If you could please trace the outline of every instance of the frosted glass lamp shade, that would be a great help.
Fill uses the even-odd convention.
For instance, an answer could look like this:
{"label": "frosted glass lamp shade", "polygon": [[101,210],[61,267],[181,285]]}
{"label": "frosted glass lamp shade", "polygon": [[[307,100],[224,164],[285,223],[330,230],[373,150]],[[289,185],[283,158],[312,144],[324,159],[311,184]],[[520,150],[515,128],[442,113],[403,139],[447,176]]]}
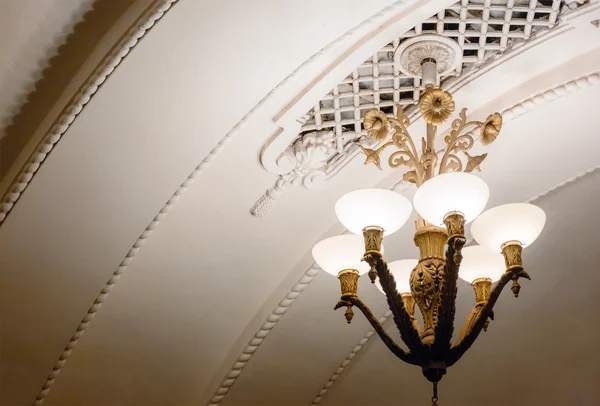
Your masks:
{"label": "frosted glass lamp shade", "polygon": [[471,283],[475,280],[481,278],[489,278],[493,282],[499,280],[506,270],[506,267],[503,255],[497,251],[493,251],[486,247],[482,246],[471,246],[463,248],[462,253],[463,258],[459,270],[459,277],[469,283]]}
{"label": "frosted glass lamp shade", "polygon": [[[415,259],[408,259],[406,260],[402,260],[394,261],[388,264],[388,268],[394,277],[396,284],[397,291],[400,293],[410,293],[410,286],[409,281],[410,275],[412,271],[416,266],[419,260]],[[377,287],[381,292],[385,294],[378,278],[375,283]]]}
{"label": "frosted glass lamp shade", "polygon": [[335,205],[335,211],[338,218],[345,228],[351,232],[358,235],[362,235],[363,228],[370,226],[377,226],[383,228],[384,235],[388,235],[400,229],[407,221],[412,211],[412,206],[409,200],[402,195],[390,190],[380,189],[361,189],[346,194],[339,199]]}
{"label": "frosted glass lamp shade", "polygon": [[313,247],[312,254],[317,264],[325,271],[335,276],[341,271],[347,269],[353,269],[358,271],[361,275],[370,271],[370,266],[365,262],[361,260],[365,250],[364,241],[362,237],[355,235],[341,235],[322,240]]}
{"label": "frosted glass lamp shade", "polygon": [[458,172],[454,173],[448,173],[433,177],[420,186],[415,194],[413,202],[418,214],[429,223],[438,226],[444,226],[443,220],[447,213],[455,211],[461,212],[465,218],[465,223],[473,221],[484,209],[489,197],[489,188],[483,179],[469,173]]}
{"label": "frosted glass lamp shade", "polygon": [[534,242],[540,234],[545,224],[546,218],[545,212],[540,208],[532,204],[520,203],[515,203],[498,206],[486,211],[478,217],[471,227],[471,232],[476,241],[481,245],[497,252],[501,252],[501,246],[506,242],[515,240],[520,242],[524,248]]}

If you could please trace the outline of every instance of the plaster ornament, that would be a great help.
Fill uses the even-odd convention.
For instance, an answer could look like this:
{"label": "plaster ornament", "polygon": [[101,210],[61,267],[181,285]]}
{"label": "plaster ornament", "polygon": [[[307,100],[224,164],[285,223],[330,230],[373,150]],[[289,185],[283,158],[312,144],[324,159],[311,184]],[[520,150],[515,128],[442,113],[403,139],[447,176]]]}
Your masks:
{"label": "plaster ornament", "polygon": [[445,36],[436,34],[425,34],[410,38],[402,42],[396,50],[394,54],[394,62],[396,67],[405,74],[412,77],[423,77],[422,60],[432,60],[436,62],[437,72],[438,76],[446,76],[452,74],[462,62],[462,50],[456,41]]}
{"label": "plaster ornament", "polygon": [[[315,108],[294,122],[301,122],[300,137],[308,136],[316,131],[332,131],[337,140],[337,151],[319,170],[313,167],[316,172],[289,183],[313,188],[323,186],[357,156],[360,149],[357,143],[375,152],[380,147],[377,140],[373,145],[365,145],[361,136],[368,136],[361,118],[367,110],[377,107],[388,116],[395,116],[402,107],[411,121],[417,120],[421,112],[414,108],[421,95],[424,83],[417,77],[422,73],[422,67],[414,62],[425,56],[436,58],[437,73],[442,77],[444,91],[455,92],[485,72],[529,49],[536,43],[540,43],[563,32],[558,27],[566,28],[571,22],[559,18],[566,12],[572,12],[562,1],[554,0],[551,6],[539,2],[535,4],[535,12],[528,13],[527,18],[515,24],[510,24],[515,14],[505,13],[511,8],[503,2],[495,4],[489,15],[480,12],[483,0],[474,0],[465,5],[457,3],[426,21],[437,25],[435,31],[415,35],[424,28],[419,26],[403,34],[389,43],[355,69],[328,94],[316,103]],[[271,152],[269,156],[276,156],[277,170],[273,172],[271,164],[264,167],[280,176],[294,173],[296,157],[286,148],[278,154]],[[486,27],[495,12],[508,17],[505,23],[509,30],[503,29],[501,35],[493,37],[493,46],[483,39],[491,38]],[[480,41],[467,44],[459,40],[467,33]],[[450,18],[458,20],[458,30],[448,28]],[[271,188],[258,200],[271,199],[266,195],[273,195],[275,191]],[[457,163],[450,159],[448,171],[456,170]],[[486,132],[485,143],[493,137],[490,127]],[[514,7],[530,4],[525,0],[517,0]],[[466,11],[457,17],[448,17],[455,14],[457,8]],[[472,166],[468,164],[471,172],[477,168],[474,162]],[[383,94],[390,94],[392,100],[384,99]],[[276,190],[279,197],[284,188]],[[292,145],[298,138],[294,138],[288,145]],[[279,114],[275,119],[275,124],[280,118]],[[286,144],[279,143],[276,149]],[[569,4],[581,5],[575,1]]]}

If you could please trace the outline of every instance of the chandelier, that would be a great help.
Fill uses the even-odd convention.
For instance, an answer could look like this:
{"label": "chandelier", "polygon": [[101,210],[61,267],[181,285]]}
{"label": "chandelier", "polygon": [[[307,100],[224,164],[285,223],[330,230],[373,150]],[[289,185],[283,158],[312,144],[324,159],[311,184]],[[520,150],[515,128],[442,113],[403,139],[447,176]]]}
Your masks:
{"label": "chandelier", "polygon": [[[388,159],[390,168],[405,166],[410,169],[403,175],[403,180],[415,184],[417,189],[412,202],[400,194],[385,189],[367,189],[350,192],[336,202],[335,211],[339,220],[353,235],[344,235],[328,238],[315,245],[312,252],[316,262],[323,270],[338,277],[341,287],[341,298],[334,308],[346,308],[345,316],[348,323],[353,319],[353,306],[361,311],[389,350],[404,362],[421,367],[423,375],[433,384],[432,404],[437,405],[437,385],[447,370],[461,358],[494,317],[493,308],[504,287],[512,281],[511,290],[516,298],[520,291],[519,278],[531,279],[522,266],[522,249],[529,246],[541,233],[547,216],[540,208],[530,204],[516,203],[499,206],[483,212],[489,197],[489,189],[486,183],[471,172],[479,169],[487,154],[473,156],[468,153],[477,139],[483,146],[493,143],[502,128],[502,116],[496,112],[483,121],[468,121],[464,108],[452,122],[443,139],[443,148],[436,149],[437,127],[448,121],[455,109],[455,103],[449,93],[437,87],[439,74],[451,69],[453,64],[448,55],[456,55],[454,44],[443,38],[427,35],[406,41],[396,61],[402,71],[422,78],[425,91],[418,106],[427,127],[426,137],[421,139],[420,150],[408,131],[410,120],[399,105],[396,117],[389,117],[378,109],[370,109],[364,116],[363,125],[368,137],[379,146],[375,149],[361,147],[366,157],[365,165],[373,164],[381,169],[381,154],[389,147],[395,148]],[[359,276],[366,273],[386,297],[393,319],[407,350],[396,344],[357,293]],[[414,241],[420,252],[419,259],[394,261],[388,264],[383,258],[383,237],[400,229],[410,217],[413,205],[416,210]],[[456,340],[452,342],[459,277],[471,284],[475,294],[475,304]],[[471,234],[478,244],[466,247],[465,224],[472,221]],[[422,317],[422,326],[415,316],[415,304]]]}

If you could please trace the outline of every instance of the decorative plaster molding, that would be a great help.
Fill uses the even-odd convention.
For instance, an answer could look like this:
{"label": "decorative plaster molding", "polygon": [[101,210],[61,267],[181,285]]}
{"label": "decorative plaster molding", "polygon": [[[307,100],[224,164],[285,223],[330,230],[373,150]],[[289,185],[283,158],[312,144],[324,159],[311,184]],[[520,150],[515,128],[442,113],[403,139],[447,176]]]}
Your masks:
{"label": "decorative plaster molding", "polygon": [[[376,332],[371,328],[351,351],[348,355],[340,365],[340,366],[336,371],[329,379],[325,384],[317,396],[311,404],[311,406],[315,406],[319,404],[323,397],[331,386],[352,360],[363,347],[366,343]],[[392,314],[389,310],[379,319],[379,323],[383,325]]]}
{"label": "decorative plaster molding", "polygon": [[[380,25],[380,19],[394,13],[400,7],[404,6],[405,0],[400,0],[360,24],[320,50],[299,66],[264,97],[233,127],[209,153],[205,158],[187,177],[138,238],[85,315],[67,344],[44,384],[33,405],[40,406],[43,402],[83,333],[89,325],[120,277],[125,271],[148,237],[181,196],[205,168],[215,157],[279,91],[298,76],[300,72],[309,68],[319,59],[335,48],[340,42],[357,32],[372,30]],[[177,0],[160,0],[154,9],[147,11],[150,15],[129,35],[125,36],[122,45],[115,47],[116,51],[108,57],[103,65],[98,67],[86,82],[79,94],[73,98],[74,102],[65,108],[37,150],[3,198],[0,207],[0,226],[29,183],[43,161],[54,146],[58,142],[99,87],[129,51],[152,25],[162,17]],[[215,393],[211,404],[219,404],[222,399],[241,371],[240,362],[246,363],[276,322],[318,273],[318,268],[311,267],[280,303],[261,328]]]}
{"label": "decorative plaster molding", "polygon": [[[300,72],[313,64],[315,60],[331,51],[338,43],[338,39],[319,51],[301,65],[274,88],[235,125],[210,152],[207,156],[190,174],[179,187],[139,237],[106,284],[80,323],[48,377],[33,405],[38,406],[42,404],[72,351],[120,277],[125,271],[148,237],[181,196],[205,168],[234,136],[238,134],[246,125],[278,91],[296,77]],[[42,162],[53,147],[61,138],[103,81],[107,78],[121,60],[143,35],[134,34],[125,38],[125,43],[132,44],[125,51],[119,46],[116,63],[111,64],[112,58],[108,58],[105,64],[106,72],[105,76],[100,75],[100,70],[89,78],[79,97],[73,99],[80,102],[68,106],[57,120],[57,125],[52,128],[28,164],[23,170],[2,200],[0,208],[0,226],[29,183]],[[261,327],[227,375],[207,405],[212,406],[218,405],[227,393],[252,355],[279,319],[318,273],[318,268],[310,267],[283,299]],[[161,0],[161,6],[156,8],[148,20],[139,29],[147,30],[178,0]],[[360,24],[356,29],[370,29],[380,24],[381,15],[393,14],[404,2],[400,1],[378,13],[379,18],[372,18]],[[351,34],[353,30],[341,37]],[[404,185],[395,186],[402,189]]]}
{"label": "decorative plaster molding", "polygon": [[81,112],[104,82],[132,49],[146,33],[170,8],[178,0],[157,0],[144,13],[112,49],[92,73],[57,118],[36,149],[28,159],[26,163],[7,190],[2,198],[0,205],[0,227],[12,209],[54,147],[61,139]]}
{"label": "decorative plaster molding", "polygon": [[525,201],[525,203],[531,203],[561,188],[582,178],[586,176],[591,174],[600,168],[600,163],[583,171],[575,175],[565,179],[553,186],[545,190],[531,198]]}
{"label": "decorative plaster molding", "polygon": [[571,9],[575,9],[582,5],[587,1],[585,0],[565,0],[566,5]]}
{"label": "decorative plaster molding", "polygon": [[[508,120],[513,119],[531,110],[539,105],[559,99],[584,88],[588,88],[600,83],[600,71],[588,75],[580,77],[533,96],[503,111],[503,116]],[[375,333],[373,329],[370,329],[345,359],[340,366],[323,387],[310,406],[316,406],[328,390],[350,362],[363,347],[370,338]],[[578,180],[600,169],[600,163],[566,179],[547,189],[525,201],[527,203],[531,203],[541,198],[554,191]],[[391,314],[388,310],[380,320],[382,325]],[[395,191],[402,182],[393,187]]]}
{"label": "decorative plaster molding", "polygon": [[437,34],[425,34],[406,39],[398,46],[394,52],[394,66],[406,75],[414,77],[423,77],[422,62],[428,58],[435,60],[437,68],[437,72],[439,76],[444,76],[452,74],[462,63],[463,55],[463,51],[457,42],[448,37]]}
{"label": "decorative plaster molding", "polygon": [[582,89],[592,87],[600,82],[600,70],[580,77],[564,83],[530,97],[504,110],[502,114],[504,120],[509,121],[533,109],[537,106],[562,98]]}
{"label": "decorative plaster molding", "polygon": [[215,392],[213,396],[207,404],[207,406],[215,406],[219,405],[237,379],[252,356],[281,317],[286,313],[289,308],[316,276],[320,270],[314,263],[296,283],[272,312],[265,321],[238,358],[231,369]]}
{"label": "decorative plaster molding", "polygon": [[[153,25],[162,18],[177,0],[159,0],[150,7],[146,11],[112,49],[110,53],[95,70],[64,110],[29,160],[18,177],[2,200],[0,207],[0,227],[7,215],[14,206],[49,153],[60,140],[85,106],[89,102],[100,86]],[[32,405],[37,406],[41,405],[79,340],[121,275],[137,253],[145,240],[185,188],[182,185],[140,236],[109,280],[83,318],[61,354]]]}
{"label": "decorative plaster molding", "polygon": [[[258,217],[263,217],[268,213],[279,196],[291,185],[302,185],[308,189],[317,189],[323,186],[324,181],[338,173],[342,166],[336,165],[332,160],[336,155],[353,156],[359,149],[359,144],[346,142],[346,138],[358,137],[355,133],[347,132],[341,137],[336,137],[333,131],[316,131],[296,140],[286,152],[279,157],[278,162],[279,167],[287,167],[291,169],[287,174],[278,176],[274,186],[266,191],[264,195],[251,207],[251,214]],[[358,136],[363,144],[369,142],[366,137]],[[331,162],[325,168],[323,162]]]}
{"label": "decorative plaster molding", "polygon": [[[367,108],[376,107],[392,110],[386,113],[397,114],[397,103],[408,106],[407,110],[412,121],[421,115],[413,105],[417,103],[421,92],[419,79],[415,79],[410,89],[399,82],[406,79],[398,71],[398,67],[394,66],[394,74],[380,74],[381,66],[388,65],[392,62],[380,60],[380,55],[388,51],[394,63],[398,63],[395,53],[402,45],[401,40],[405,37],[411,38],[403,42],[409,42],[423,29],[421,24],[378,51],[373,57],[360,66],[328,95],[316,105],[313,110],[293,124],[300,124],[298,135],[287,148],[277,156],[275,149],[280,148],[282,142],[272,139],[262,148],[261,161],[266,169],[278,175],[274,186],[266,191],[250,210],[253,215],[263,218],[269,211],[275,202],[290,185],[303,185],[308,188],[314,188],[312,181],[304,182],[302,176],[294,172],[297,166],[303,166],[294,156],[292,151],[303,138],[330,131],[336,139],[337,150],[333,149],[320,156],[320,161],[313,160],[310,174],[319,180],[319,186],[324,187],[324,181],[333,177],[359,154],[358,144],[365,141],[361,125],[361,111]],[[446,90],[454,92],[470,83],[484,73],[511,59],[530,48],[569,30],[568,23],[562,23],[559,18],[562,9],[560,1],[554,1],[553,6],[543,9],[549,16],[545,24],[534,30],[533,21],[534,16],[531,12],[518,24],[524,24],[524,32],[503,31],[498,50],[492,53],[488,48],[488,44],[477,45],[477,57],[463,56],[463,64],[456,68],[458,77],[450,77],[441,85]],[[458,34],[453,32],[447,35],[458,35],[458,44],[464,43],[464,34],[467,19],[471,22],[475,17],[469,15],[468,7],[458,3],[446,10],[454,10],[460,7],[460,20],[466,22],[459,24]],[[379,100],[379,80],[398,80],[394,85],[394,100]],[[373,90],[364,97],[365,89],[359,88],[360,69],[368,68],[373,82]],[[350,106],[342,106],[342,98],[348,98],[350,94],[354,95],[353,119],[343,118],[341,112]],[[426,21],[438,24],[437,31],[444,35],[443,29],[439,31],[439,23],[447,18],[445,12],[441,12]],[[513,10],[523,11],[517,5],[505,9],[511,13],[504,24],[509,26]],[[280,129],[279,136],[290,138],[293,129]],[[322,108],[321,103],[329,98],[333,100],[333,108]],[[322,114],[329,114],[333,116],[328,125],[322,122]],[[482,28],[494,16],[480,17]],[[358,102],[359,98],[372,97],[373,103]],[[402,99],[400,90],[406,94],[413,92],[410,99]],[[485,38],[488,29],[481,28],[481,37]],[[347,131],[342,125],[353,126],[353,131]],[[345,85],[349,88],[342,93],[339,87]],[[307,121],[312,116],[314,122],[309,125]]]}

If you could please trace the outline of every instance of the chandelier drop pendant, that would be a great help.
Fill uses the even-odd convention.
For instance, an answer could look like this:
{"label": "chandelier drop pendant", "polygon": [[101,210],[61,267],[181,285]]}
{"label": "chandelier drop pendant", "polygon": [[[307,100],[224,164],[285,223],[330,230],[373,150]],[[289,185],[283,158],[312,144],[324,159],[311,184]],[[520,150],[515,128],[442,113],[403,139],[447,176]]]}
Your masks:
{"label": "chandelier drop pendant", "polygon": [[[437,129],[454,114],[455,104],[449,93],[437,87],[438,75],[452,64],[447,61],[441,64],[433,57],[443,55],[451,46],[444,43],[437,44],[435,36],[424,36],[403,47],[404,54],[417,54],[421,59],[417,66],[411,58],[399,57],[400,69],[422,78],[425,91],[420,101],[419,108],[427,127],[426,137],[421,140],[420,151],[408,131],[410,121],[399,105],[396,117],[390,117],[376,109],[366,111],[363,124],[368,137],[381,144],[376,149],[361,147],[366,157],[365,165],[373,164],[381,169],[381,155],[388,148],[395,147],[388,159],[389,167],[405,166],[409,168],[402,178],[418,187],[413,202],[418,215],[415,224],[414,241],[420,252],[419,260],[383,261],[383,237],[396,231],[406,223],[412,211],[412,204],[403,196],[390,190],[376,189],[357,190],[342,196],[336,204],[335,211],[342,224],[353,234],[327,238],[313,247],[313,256],[322,269],[338,277],[341,287],[341,298],[334,309],[345,308],[345,318],[349,324],[352,320],[354,307],[361,311],[389,350],[404,362],[421,367],[423,375],[434,385],[432,403],[437,406],[437,385],[448,368],[460,359],[494,318],[493,308],[504,287],[512,281],[512,291],[515,297],[520,294],[519,278],[531,279],[523,268],[521,254],[540,234],[545,222],[545,212],[531,204],[516,203],[499,206],[482,213],[489,197],[489,189],[486,183],[471,172],[478,170],[488,154],[473,155],[469,153],[475,142],[475,136],[484,145],[489,145],[497,138],[502,127],[502,116],[498,113],[490,114],[485,121],[468,121],[465,108],[451,124],[442,148],[436,146]],[[393,319],[407,350],[395,343],[371,311],[358,296],[358,277],[366,273],[386,297]],[[475,304],[456,340],[452,342],[459,276],[471,284],[475,294]],[[470,231],[479,245],[464,247],[466,242],[464,225],[474,220]],[[414,52],[414,44],[427,45],[428,52]],[[423,321],[422,327],[415,315],[415,307],[419,308]]]}

